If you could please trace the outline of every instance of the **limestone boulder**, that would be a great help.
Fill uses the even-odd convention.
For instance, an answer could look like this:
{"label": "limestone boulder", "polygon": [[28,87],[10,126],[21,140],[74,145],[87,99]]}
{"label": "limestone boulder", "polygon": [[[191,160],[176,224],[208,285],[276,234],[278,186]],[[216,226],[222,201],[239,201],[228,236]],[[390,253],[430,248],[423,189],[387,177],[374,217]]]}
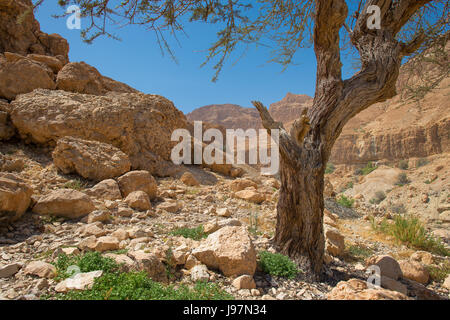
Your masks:
{"label": "limestone boulder", "polygon": [[357,279],[351,279],[347,281],[342,281],[338,283],[336,287],[327,295],[327,300],[408,300],[408,297],[402,293],[381,288],[368,288],[367,282]]}
{"label": "limestone boulder", "polygon": [[11,119],[19,134],[27,142],[48,145],[55,145],[60,138],[70,136],[86,140],[103,142],[112,145],[128,155],[133,169],[142,169],[159,176],[166,176],[175,174],[180,169],[171,162],[171,150],[178,143],[171,140],[172,131],[186,127],[186,119],[182,112],[176,109],[172,102],[160,96],[137,93],[109,93],[104,96],[87,95],[56,90],[47,90],[39,89],[29,93],[21,95],[11,103]]}
{"label": "limestone boulder", "polygon": [[113,179],[107,179],[98,183],[91,188],[85,190],[85,193],[90,196],[99,199],[108,200],[112,201],[117,200],[123,199],[122,198],[120,190],[118,183]]}
{"label": "limestone boulder", "polygon": [[255,189],[257,188],[257,184],[253,181],[249,179],[241,178],[243,179],[239,179],[233,180],[230,184],[230,188],[233,192],[237,192],[245,189],[249,187],[254,187]]}
{"label": "limestone boulder", "polygon": [[245,189],[247,190],[242,190],[235,193],[234,192],[234,197],[240,199],[244,200],[258,204],[262,203],[265,199],[265,196],[257,191],[255,190],[249,190]]}
{"label": "limestone boulder", "polygon": [[125,202],[132,208],[138,210],[143,211],[151,209],[151,204],[148,196],[146,192],[142,191],[135,191],[131,193],[125,198]]}
{"label": "limestone boulder", "polygon": [[155,281],[162,282],[167,282],[167,276],[166,269],[164,265],[158,258],[156,255],[142,251],[135,251],[130,253],[129,252],[129,256],[137,262],[137,266],[139,270],[146,271],[150,277]]}
{"label": "limestone boulder", "polygon": [[130,161],[127,155],[114,146],[96,141],[90,141],[72,137],[65,137],[58,140],[56,147],[52,153],[53,161],[56,167],[66,174],[76,173],[87,179],[99,181],[119,176],[129,171],[131,167]]}
{"label": "limestone boulder", "polygon": [[141,191],[146,192],[150,199],[154,199],[157,194],[157,183],[155,179],[148,171],[142,170],[137,170],[135,171],[131,171],[119,177],[117,180],[123,197],[127,197],[131,193],[135,191]]}
{"label": "limestone boulder", "polygon": [[380,268],[381,276],[385,276],[394,280],[398,280],[402,275],[402,271],[399,264],[393,257],[386,255],[376,255],[368,258],[366,261],[367,266],[375,265]]}
{"label": "limestone boulder", "polygon": [[0,172],[0,224],[9,223],[18,220],[26,211],[30,205],[31,201],[31,196],[33,192],[33,189],[27,185],[24,181],[14,174]]}
{"label": "limestone boulder", "polygon": [[344,236],[335,228],[329,225],[325,225],[324,228],[324,232],[326,243],[326,251],[333,256],[339,257],[338,256],[342,255],[345,249]]}
{"label": "limestone boulder", "polygon": [[83,193],[72,189],[59,189],[51,192],[47,195],[40,198],[34,206],[32,210],[34,212],[41,215],[50,215],[72,219],[83,217],[95,210],[95,207],[90,197]]}
{"label": "limestone boulder", "polygon": [[185,172],[181,177],[180,179],[185,185],[190,186],[199,186],[200,184],[193,174],[190,172]]}
{"label": "limestone boulder", "polygon": [[426,267],[419,262],[410,260],[400,260],[399,263],[402,273],[404,278],[412,280],[422,284],[427,284],[430,278],[430,275]]}

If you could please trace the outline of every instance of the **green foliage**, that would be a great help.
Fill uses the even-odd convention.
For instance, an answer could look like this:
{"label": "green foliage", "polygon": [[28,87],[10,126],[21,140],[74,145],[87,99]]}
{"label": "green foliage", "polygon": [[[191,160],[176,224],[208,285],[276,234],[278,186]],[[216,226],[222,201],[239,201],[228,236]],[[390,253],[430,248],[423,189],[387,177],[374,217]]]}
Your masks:
{"label": "green foliage", "polygon": [[354,244],[347,246],[345,250],[345,256],[346,260],[355,261],[364,261],[369,257],[373,255],[374,251],[371,249],[361,245],[352,245]]}
{"label": "green foliage", "polygon": [[68,181],[68,182],[64,184],[64,188],[77,190],[78,191],[82,190],[86,188],[86,183],[82,182],[80,179],[76,178],[76,179]]}
{"label": "green foliage", "polygon": [[374,204],[378,204],[382,202],[386,197],[386,194],[382,191],[376,191],[375,194],[374,199],[373,197],[370,201],[370,203]]}
{"label": "green foliage", "polygon": [[450,273],[450,261],[446,260],[440,265],[438,266],[431,265],[427,266],[426,267],[430,275],[431,280],[438,282],[443,282],[447,277]]}
{"label": "green foliage", "polygon": [[104,257],[98,252],[88,252],[82,256],[78,256],[62,254],[59,255],[56,262],[54,264],[57,270],[57,279],[64,279],[70,277],[72,274],[67,271],[70,266],[78,266],[81,272],[89,272],[98,270],[102,270],[105,272],[112,272],[118,270],[119,266],[112,258]]}
{"label": "green foliage", "polygon": [[407,160],[403,160],[398,163],[398,168],[402,169],[403,170],[407,170],[409,166],[408,162]]}
{"label": "green foliage", "polygon": [[373,229],[392,236],[398,241],[403,243],[415,249],[424,250],[445,256],[449,256],[450,252],[444,245],[439,238],[434,237],[424,226],[420,220],[415,216],[409,215],[404,216],[400,215],[395,215],[393,223],[387,221],[387,219],[383,219],[378,225],[374,218],[371,219],[372,227]]}
{"label": "green foliage", "polygon": [[55,295],[55,299],[70,300],[230,300],[234,298],[231,295],[221,289],[218,285],[213,283],[197,282],[192,289],[183,284],[176,289],[174,285],[166,286],[154,281],[149,278],[146,272],[131,272],[129,273],[107,273],[99,278],[95,279],[95,283],[91,289],[82,291],[78,291],[74,290],[64,294],[59,294]]}
{"label": "green foliage", "polygon": [[405,172],[404,174],[403,172],[398,175],[396,180],[395,185],[402,186],[406,184],[410,183],[410,181]]}
{"label": "green foliage", "polygon": [[209,236],[205,233],[202,225],[201,225],[195,228],[179,228],[174,230],[169,233],[171,235],[178,236],[182,236],[185,238],[189,238],[195,240],[200,240]]}
{"label": "green foliage", "polygon": [[355,201],[354,199],[348,198],[344,195],[341,195],[339,199],[338,198],[337,203],[344,207],[351,208],[353,205]]}
{"label": "green foliage", "polygon": [[262,270],[266,273],[271,275],[283,277],[291,279],[295,278],[301,271],[297,268],[296,264],[292,261],[286,256],[282,254],[276,253],[271,253],[267,251],[261,251],[259,254],[259,264]]}
{"label": "green foliage", "polygon": [[330,162],[329,161],[326,165],[325,174],[330,174],[334,172],[335,170],[335,166]]}

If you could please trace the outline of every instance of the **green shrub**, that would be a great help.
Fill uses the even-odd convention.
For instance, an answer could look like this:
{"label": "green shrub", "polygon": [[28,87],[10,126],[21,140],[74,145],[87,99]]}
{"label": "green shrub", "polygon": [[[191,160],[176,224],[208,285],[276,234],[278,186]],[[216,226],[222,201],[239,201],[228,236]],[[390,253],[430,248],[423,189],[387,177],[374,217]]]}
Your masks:
{"label": "green shrub", "polygon": [[102,270],[105,272],[111,272],[115,271],[119,269],[119,265],[111,258],[106,257],[102,256],[99,252],[88,252],[82,256],[69,256],[65,254],[60,254],[54,264],[57,270],[57,279],[64,279],[69,277],[73,274],[68,273],[68,268],[71,266],[78,266],[81,272],[89,272],[98,270]]}
{"label": "green shrub", "polygon": [[334,172],[335,171],[335,167],[332,163],[328,162],[330,163],[327,163],[325,171],[325,174],[330,174]]}
{"label": "green shrub", "polygon": [[399,186],[402,186],[409,183],[410,181],[407,176],[406,173],[400,173],[397,177],[395,184]]}
{"label": "green shrub", "polygon": [[373,250],[361,245],[350,245],[346,247],[345,252],[345,257],[347,260],[354,261],[365,261],[368,257],[372,256],[374,252]]}
{"label": "green shrub", "polygon": [[71,180],[64,184],[64,188],[71,189],[73,189],[79,191],[86,188],[86,183],[83,182],[79,179],[73,179],[75,180]]}
{"label": "green shrub", "polygon": [[431,280],[434,281],[439,282],[443,282],[447,277],[450,273],[450,262],[447,260],[442,263],[442,265],[436,266],[432,265],[426,266],[427,269],[430,275]]}
{"label": "green shrub", "polygon": [[382,191],[376,191],[375,194],[374,199],[373,197],[370,201],[370,203],[374,204],[378,204],[382,202],[386,197],[386,194]]}
{"label": "green shrub", "polygon": [[383,233],[393,236],[396,240],[405,244],[408,246],[416,249],[429,251],[440,255],[449,256],[450,254],[449,250],[445,248],[444,244],[442,243],[440,239],[435,237],[428,231],[417,217],[410,215],[405,216],[399,215],[395,215],[393,223],[389,223],[385,218],[378,225],[372,217],[372,228]]}
{"label": "green shrub", "polygon": [[409,167],[408,161],[407,160],[403,160],[398,163],[398,168],[399,168],[403,170],[407,170]]}
{"label": "green shrub", "polygon": [[374,165],[373,162],[368,162],[366,166],[367,167],[362,168],[362,175],[366,175],[377,169],[377,166]]}
{"label": "green shrub", "polygon": [[296,264],[292,261],[286,256],[282,254],[276,253],[271,253],[267,251],[261,251],[259,254],[259,264],[262,270],[266,273],[271,275],[283,277],[291,279],[295,278],[301,271],[297,268]]}
{"label": "green shrub", "polygon": [[170,232],[170,235],[178,236],[182,236],[185,238],[189,238],[195,240],[200,240],[209,236],[205,233],[202,225],[201,225],[195,228],[179,228],[174,230]]}
{"label": "green shrub", "polygon": [[345,207],[350,208],[352,207],[355,201],[354,199],[348,198],[344,195],[341,195],[339,199],[338,198],[337,203]]}

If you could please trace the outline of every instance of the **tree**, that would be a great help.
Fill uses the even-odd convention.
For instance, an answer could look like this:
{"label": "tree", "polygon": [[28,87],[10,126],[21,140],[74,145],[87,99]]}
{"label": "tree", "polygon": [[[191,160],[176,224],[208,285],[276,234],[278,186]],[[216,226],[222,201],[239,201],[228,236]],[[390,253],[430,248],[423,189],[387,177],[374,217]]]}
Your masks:
{"label": "tree", "polygon": [[[404,58],[420,55],[444,35],[448,36],[448,1],[414,0],[361,0],[356,2],[341,0],[307,0],[303,1],[273,0],[242,1],[237,0],[165,1],[126,0],[113,7],[112,1],[60,0],[60,5],[78,4],[82,10],[82,16],[91,18],[91,25],[81,33],[88,43],[102,35],[112,36],[107,30],[108,23],[122,17],[129,24],[141,24],[157,33],[161,47],[171,52],[163,34],[167,31],[172,34],[183,30],[183,23],[190,21],[202,21],[206,23],[218,23],[222,28],[218,34],[218,40],[210,48],[206,62],[218,59],[214,67],[217,71],[215,80],[225,61],[240,43],[259,43],[266,37],[277,43],[272,60],[288,66],[296,51],[310,40],[314,45],[317,62],[316,87],[313,106],[295,122],[289,134],[281,124],[274,121],[265,107],[259,102],[252,102],[260,114],[264,127],[269,131],[279,128],[280,169],[281,185],[275,239],[280,251],[295,259],[300,263],[309,265],[315,274],[320,274],[324,256],[323,208],[324,172],[334,144],[346,123],[358,113],[375,103],[384,101],[396,95],[396,81]],[[346,44],[359,55],[360,70],[348,79],[342,79],[341,53],[346,49]],[[350,8],[355,14],[349,15]],[[377,28],[378,17],[381,24]]]}

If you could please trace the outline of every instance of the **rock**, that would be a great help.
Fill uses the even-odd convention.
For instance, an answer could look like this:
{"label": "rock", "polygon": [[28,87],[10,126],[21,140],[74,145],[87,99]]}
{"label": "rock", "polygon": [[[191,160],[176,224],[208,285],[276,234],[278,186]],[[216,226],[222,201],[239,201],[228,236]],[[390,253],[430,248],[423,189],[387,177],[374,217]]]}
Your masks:
{"label": "rock", "polygon": [[32,275],[37,276],[41,278],[53,278],[56,274],[56,267],[51,264],[47,263],[43,261],[32,261],[25,267],[24,272],[25,275]]}
{"label": "rock", "polygon": [[335,288],[333,288],[331,292],[327,294],[327,299],[332,300],[406,300],[409,298],[407,296],[401,293],[394,291],[383,289],[369,289],[366,282],[358,279],[351,279],[347,281],[343,281],[339,282]]}
{"label": "rock", "polygon": [[86,222],[89,224],[96,222],[105,222],[109,221],[111,217],[109,212],[104,210],[95,210],[87,215],[87,217]]}
{"label": "rock", "polygon": [[97,183],[94,187],[85,190],[85,193],[89,195],[98,199],[109,200],[120,200],[123,198],[122,197],[118,183],[113,179],[107,179]]}
{"label": "rock", "polygon": [[140,170],[138,171],[132,171],[118,178],[118,183],[123,197],[127,197],[131,193],[135,191],[142,191],[147,193],[150,199],[155,199],[157,192],[157,185],[156,181],[148,171]]}
{"label": "rock", "polygon": [[220,209],[216,209],[216,214],[221,217],[230,217],[231,215],[231,211],[227,208],[218,208]]}
{"label": "rock", "polygon": [[245,227],[235,227],[227,226],[211,234],[201,242],[200,246],[193,250],[192,253],[196,258],[210,268],[219,269],[225,276],[230,277],[237,276],[245,274],[249,275],[253,275],[256,269],[256,253],[252,242]]}
{"label": "rock", "polygon": [[6,100],[0,99],[0,140],[8,140],[14,136],[15,132],[15,130],[10,120],[10,106],[8,102]]}
{"label": "rock", "polygon": [[262,203],[265,199],[265,196],[262,194],[254,190],[243,190],[235,193],[234,192],[234,197],[258,204]]}
{"label": "rock", "polygon": [[399,263],[403,276],[403,277],[417,282],[423,284],[427,284],[430,276],[428,270],[420,263],[415,261],[407,260],[400,260]]}
{"label": "rock", "polygon": [[185,172],[181,177],[180,179],[185,185],[190,186],[199,186],[200,184],[191,172]]}
{"label": "rock", "polygon": [[152,208],[149,198],[146,192],[142,191],[134,191],[129,194],[124,200],[131,208],[142,211],[148,210]]}
{"label": "rock", "polygon": [[199,264],[201,265],[196,265],[190,269],[191,275],[191,280],[195,282],[199,281],[203,281],[205,282],[209,281],[210,276],[208,272],[208,267],[203,264]]}
{"label": "rock", "polygon": [[129,238],[129,234],[128,231],[125,230],[120,228],[120,229],[115,230],[111,235],[111,236],[116,238],[120,241],[125,240]]}
{"label": "rock", "polygon": [[177,201],[169,200],[162,203],[158,204],[157,208],[160,209],[164,210],[171,213],[175,213],[182,208],[182,206],[181,202]]}
{"label": "rock", "polygon": [[131,162],[132,168],[146,170],[153,174],[160,176],[174,175],[178,169],[171,161],[171,150],[178,143],[171,140],[172,132],[176,129],[186,128],[187,124],[186,119],[182,112],[176,109],[172,102],[160,96],[137,93],[111,93],[104,96],[98,96],[72,93],[59,90],[47,90],[39,89],[30,93],[21,95],[12,102],[11,119],[19,134],[25,141],[40,144],[54,145],[59,138],[70,136],[92,141],[98,141],[112,145],[128,155]]}
{"label": "rock", "polygon": [[77,233],[81,235],[82,237],[89,236],[93,235],[97,237],[100,237],[106,234],[107,232],[98,226],[97,223],[93,223],[80,227],[77,231]]}
{"label": "rock", "polygon": [[22,57],[14,61],[7,61],[0,64],[0,98],[11,100],[15,99],[17,95],[31,92],[35,89],[39,88],[48,89],[55,89],[56,86],[49,72],[52,73],[47,67],[36,62],[21,56]]}
{"label": "rock", "polygon": [[147,272],[150,278],[151,278],[155,281],[162,282],[167,282],[167,276],[166,269],[163,263],[153,254],[142,251],[136,251],[129,254],[137,263],[139,269]]}
{"label": "rock", "polygon": [[95,251],[103,252],[106,251],[118,250],[120,248],[119,245],[119,240],[116,238],[112,236],[103,236],[99,238],[98,238],[95,244]]}
{"label": "rock", "polygon": [[376,265],[380,268],[381,276],[385,276],[394,280],[398,280],[402,275],[402,271],[399,264],[395,259],[390,256],[386,255],[376,255],[371,257],[366,260],[366,266]]}
{"label": "rock", "polygon": [[117,215],[123,217],[130,217],[132,216],[134,212],[131,208],[127,207],[119,206],[117,210]]}
{"label": "rock", "polygon": [[10,173],[4,173],[0,172],[0,225],[18,220],[26,211],[30,205],[33,191],[24,181],[14,174]]}
{"label": "rock", "polygon": [[60,60],[55,57],[45,55],[35,54],[28,54],[27,57],[28,58],[34,61],[40,62],[46,65],[47,66],[56,74],[62,69],[63,65],[63,64]]}
{"label": "rock", "polygon": [[78,93],[97,95],[102,95],[110,91],[129,93],[134,93],[139,92],[127,85],[102,76],[97,69],[83,62],[75,62],[66,64],[58,74],[56,81],[57,89]]}
{"label": "rock", "polygon": [[256,289],[256,285],[254,280],[252,276],[246,275],[242,275],[233,280],[232,284],[235,288],[239,290],[244,289]]}
{"label": "rock", "polygon": [[91,289],[94,283],[95,279],[101,277],[103,273],[102,269],[97,271],[95,271],[84,273],[79,273],[69,278],[62,281],[56,285],[55,290],[57,292],[63,293],[72,290],[84,290]]}
{"label": "rock", "polygon": [[78,248],[81,250],[86,251],[91,250],[95,250],[97,242],[97,240],[95,236],[90,236],[80,241],[79,245],[78,243]]}
{"label": "rock", "polygon": [[247,179],[236,179],[230,183],[230,187],[233,192],[237,192],[245,189],[249,187],[255,187],[253,188],[257,189],[257,184],[251,180]]}
{"label": "rock", "polygon": [[107,253],[103,255],[106,257],[111,258],[119,265],[120,265],[122,273],[123,272],[129,272],[135,269],[136,269],[136,265],[134,261],[131,258],[124,254],[119,254]]}
{"label": "rock", "polygon": [[430,265],[434,263],[433,257],[431,253],[424,251],[416,251],[411,255],[410,259],[414,261],[422,263],[426,265]]}
{"label": "rock", "polygon": [[333,256],[338,256],[342,255],[345,249],[344,237],[337,229],[330,226],[325,225],[324,228],[324,233],[326,241],[326,251]]}
{"label": "rock", "polygon": [[407,286],[398,281],[392,279],[384,276],[381,276],[381,286],[386,289],[399,292],[405,295],[407,295],[408,291]]}
{"label": "rock", "polygon": [[214,220],[204,224],[203,228],[205,233],[212,233],[226,226],[241,226],[242,224],[239,220],[235,219],[226,219],[224,220],[219,220],[221,221]]}
{"label": "rock", "polygon": [[47,195],[39,199],[33,208],[33,212],[42,215],[52,215],[72,219],[80,218],[90,213],[96,209],[91,199],[85,194],[73,189],[59,189],[51,192]]}
{"label": "rock", "polygon": [[52,154],[54,165],[65,174],[76,173],[87,179],[99,181],[119,176],[129,171],[131,166],[128,156],[117,148],[107,144],[95,141],[90,141],[72,137],[65,137],[58,140],[57,145]]}
{"label": "rock", "polygon": [[16,274],[22,267],[22,265],[18,263],[11,263],[13,264],[3,265],[5,266],[0,266],[0,278],[8,278]]}
{"label": "rock", "polygon": [[80,250],[78,248],[74,247],[63,247],[65,248],[59,247],[53,252],[52,257],[52,258],[56,259],[59,255],[63,254],[68,255],[75,255],[80,254]]}
{"label": "rock", "polygon": [[446,279],[444,280],[443,287],[450,290],[450,275],[447,275]]}

